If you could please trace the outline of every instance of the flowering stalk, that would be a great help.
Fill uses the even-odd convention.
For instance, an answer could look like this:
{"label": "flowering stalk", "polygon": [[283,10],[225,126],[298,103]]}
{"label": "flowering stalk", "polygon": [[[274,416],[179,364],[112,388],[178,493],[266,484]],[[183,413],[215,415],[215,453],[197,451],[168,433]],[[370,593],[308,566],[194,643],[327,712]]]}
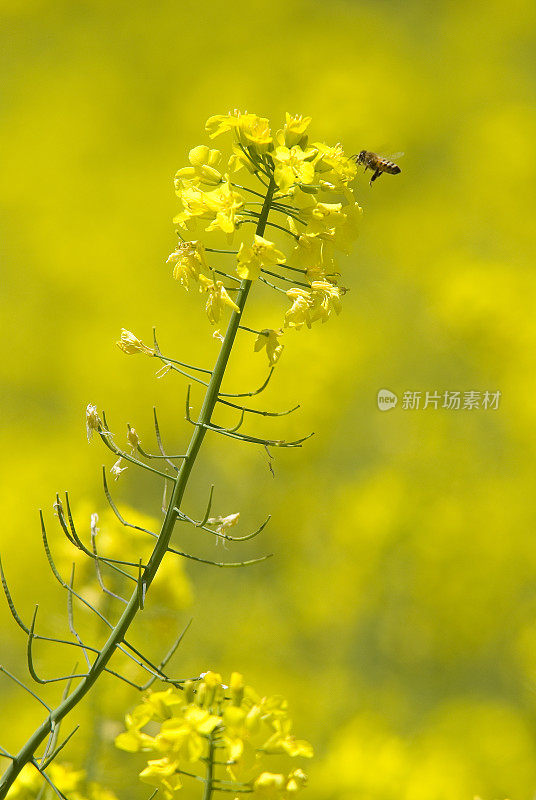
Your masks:
{"label": "flowering stalk", "polygon": [[[107,639],[100,649],[83,643],[74,628],[71,609],[69,626],[77,642],[40,636],[36,632],[37,607],[30,627],[26,626],[17,613],[0,564],[0,576],[12,615],[28,637],[28,668],[37,683],[66,680],[68,688],[59,704],[52,709],[18,680],[14,679],[48,709],[48,715],[16,755],[0,750],[10,762],[0,782],[0,800],[4,798],[25,765],[31,765],[49,782],[45,768],[56,754],[56,740],[61,721],[79,703],[105,671],[142,690],[158,679],[180,687],[185,681],[171,679],[162,671],[172,651],[157,667],[125,639],[167,552],[201,560],[169,546],[175,523],[185,521],[228,540],[251,539],[265,526],[246,537],[231,537],[224,531],[236,522],[238,515],[210,519],[211,493],[205,517],[196,523],[181,510],[182,499],[208,429],[244,442],[278,446],[299,446],[304,439],[289,442],[260,438],[238,432],[246,413],[276,416],[291,412],[270,412],[239,405],[228,398],[252,396],[264,389],[273,371],[259,391],[232,395],[221,393],[221,386],[239,327],[256,335],[254,350],[265,350],[272,368],[281,355],[283,328],[300,329],[339,313],[345,289],[338,284],[334,250],[347,252],[360,210],[350,185],[356,174],[355,163],[344,154],[339,144],[333,147],[320,143],[309,145],[306,131],[311,119],[287,115],[285,127],[272,136],[266,119],[236,112],[226,117],[211,117],[206,126],[211,137],[231,132],[235,140],[225,176],[216,169],[222,154],[202,145],[189,152],[190,166],[178,171],[175,185],[183,208],[175,218],[182,241],[169,260],[174,264],[173,275],[187,290],[193,281],[207,295],[206,312],[214,325],[229,308],[230,317],[221,345],[213,370],[204,370],[164,356],[155,340],[153,349],[124,329],[118,345],[128,355],[139,353],[161,360],[164,372],[176,371],[207,387],[197,421],[190,418],[189,389],[186,400],[186,417],[194,429],[185,455],[169,456],[163,448],[155,414],[155,429],[160,455],[147,454],[135,429],[128,426],[129,453],[118,447],[105,419],[92,404],[87,409],[88,439],[94,431],[117,458],[110,471],[117,480],[130,463],[157,474],[173,487],[159,534],[125,521],[114,504],[104,477],[105,495],[121,523],[155,537],[155,544],[146,563],[100,556],[96,547],[97,520],[92,521],[91,551],[83,544],[74,526],[67,495],[65,510],[58,496],[54,508],[68,541],[94,562],[101,589],[126,605],[114,627],[73,588],[74,572],[69,584],[63,580],[53,561],[42,516],[41,523],[45,551],[54,576],[68,592],[94,611],[111,628]],[[46,680],[36,675],[31,646],[38,639],[81,647],[87,662],[87,672]],[[258,280],[292,302],[281,327],[256,331],[240,323],[251,287]],[[304,775],[298,770],[287,777],[264,772],[240,791],[254,791],[261,796],[286,798],[303,785]],[[234,748],[215,739],[237,726],[215,713],[210,716],[215,725],[203,734],[209,735],[204,800],[217,790],[230,792],[214,776],[214,753],[221,746]],[[116,650],[124,652],[152,676],[144,686],[139,686],[110,668],[109,663]],[[284,712],[264,711],[266,724],[275,726],[264,747],[274,740],[288,754],[297,755]],[[200,242],[183,239],[201,221],[209,221],[205,231],[227,235],[228,241],[238,232],[241,239],[238,249],[205,246]],[[100,572],[101,563],[136,584],[127,600],[106,589]],[[211,421],[217,402],[242,412],[235,428],[223,428]],[[236,256],[235,275],[208,265],[205,253]],[[236,183],[233,175],[243,168],[258,179],[265,190],[260,192]],[[268,229],[285,233],[294,247],[289,256],[266,236]],[[239,712],[261,714],[264,705],[250,699],[248,709]],[[174,773],[180,767],[169,761],[151,769]],[[247,726],[234,736],[243,743],[251,732]],[[202,711],[187,707],[188,725]],[[150,459],[163,459],[164,471],[145,462]],[[213,678],[212,694],[222,691],[223,684]],[[40,763],[36,757],[37,749],[48,738]],[[254,562],[210,563],[220,566],[238,566]],[[234,283],[227,288],[218,274]],[[240,192],[259,198],[249,202]],[[81,679],[71,692],[71,680]],[[268,219],[272,210],[279,222]],[[284,718],[287,729],[278,728]],[[254,225],[253,237],[246,233]]]}
{"label": "flowering stalk", "polygon": [[[251,285],[251,280],[242,280],[236,301],[239,311],[233,311],[224,338],[210,381],[206,390],[204,401],[182,465],[176,481],[159,537],[143,574],[142,583],[146,591],[154,579],[159,566],[167,551],[172,533],[178,517],[178,511],[191,472],[211,419],[242,314]],[[0,800],[6,796],[8,790],[24,766],[32,760],[36,751],[53,729],[84,697],[104,670],[116,649],[123,641],[130,626],[140,608],[139,593],[137,589],[133,593],[121,617],[83,680],[47,717],[25,744],[9,765],[0,782]],[[258,236],[264,233],[276,184],[271,178],[257,226]]]}

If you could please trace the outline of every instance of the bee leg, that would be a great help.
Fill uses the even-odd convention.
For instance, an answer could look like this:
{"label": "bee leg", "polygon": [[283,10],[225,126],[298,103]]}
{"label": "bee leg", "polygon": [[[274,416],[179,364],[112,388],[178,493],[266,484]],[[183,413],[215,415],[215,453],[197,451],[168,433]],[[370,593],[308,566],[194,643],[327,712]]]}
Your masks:
{"label": "bee leg", "polygon": [[370,185],[380,176],[382,171],[378,169],[376,169],[369,183]]}

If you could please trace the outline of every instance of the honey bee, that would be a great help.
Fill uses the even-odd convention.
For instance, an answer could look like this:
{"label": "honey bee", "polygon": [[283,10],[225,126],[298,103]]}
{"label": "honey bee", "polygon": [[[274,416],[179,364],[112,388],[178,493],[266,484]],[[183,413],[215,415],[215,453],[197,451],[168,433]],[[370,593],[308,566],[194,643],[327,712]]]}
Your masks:
{"label": "honey bee", "polygon": [[[370,185],[384,172],[391,174],[397,174],[401,172],[400,167],[392,161],[387,158],[370,151],[363,150],[358,154],[356,154],[351,157],[358,164],[364,164],[365,170],[369,169],[374,171],[370,181]],[[401,157],[401,153],[396,155]]]}

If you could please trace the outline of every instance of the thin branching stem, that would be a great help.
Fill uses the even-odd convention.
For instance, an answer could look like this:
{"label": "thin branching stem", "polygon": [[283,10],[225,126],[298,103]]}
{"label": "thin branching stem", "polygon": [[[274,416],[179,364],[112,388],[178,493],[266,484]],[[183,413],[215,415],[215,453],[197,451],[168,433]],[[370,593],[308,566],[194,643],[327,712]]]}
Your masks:
{"label": "thin branching stem", "polygon": [[211,375],[212,371],[208,369],[199,367],[174,359],[164,356],[161,352],[156,336],[156,328],[153,328],[153,336],[154,352],[154,356],[186,368],[206,374]]}
{"label": "thin branching stem", "polygon": [[80,726],[76,724],[76,726],[71,732],[52,752],[41,764],[41,769],[46,769],[50,763],[54,760],[61,751],[67,744],[71,738],[75,735],[78,730]]}
{"label": "thin branching stem", "polygon": [[265,268],[261,268],[261,273],[267,274],[280,280],[291,284],[297,286],[303,287],[310,290],[310,284],[294,280],[285,276],[280,275]]}
{"label": "thin branching stem", "polygon": [[[82,648],[88,669],[90,668],[91,664],[88,654],[78,633],[75,627],[74,622],[73,603],[72,598],[73,596],[72,591],[74,587],[75,565],[73,562],[72,567],[71,576],[69,585],[70,589],[67,594],[68,625],[71,633]],[[98,562],[95,562],[97,569],[98,567]]]}
{"label": "thin branching stem", "polygon": [[299,404],[287,410],[281,412],[277,412],[255,409],[238,405],[229,401],[219,399],[218,403],[219,402],[224,405],[237,409],[241,410],[247,413],[251,413],[263,416],[274,417],[285,416],[290,414],[300,408]]}
{"label": "thin branching stem", "polygon": [[[145,591],[149,588],[168,549],[186,487],[208,428],[220,391],[222,382],[238,329],[239,322],[251,288],[251,281],[242,280],[236,300],[239,311],[232,311],[218,357],[208,383],[202,407],[186,453],[173,487],[167,511],[156,543],[141,578]],[[67,715],[87,694],[104,671],[116,650],[125,642],[125,637],[139,609],[138,585],[136,586],[120,618],[109,634],[107,639],[91,667],[71,692],[43,721],[28,739],[8,766],[0,782],[0,800],[4,798],[26,763],[36,764],[34,754],[47,737],[53,727],[63,720]],[[257,233],[262,236],[265,230],[276,186],[272,176],[266,173],[270,177],[262,211],[257,224]],[[35,615],[29,635],[29,641],[33,636]],[[148,465],[133,459],[127,459],[139,464],[147,469]],[[160,473],[162,477],[169,481],[169,475]],[[105,445],[110,445],[104,435]],[[205,800],[211,799],[209,793]]]}
{"label": "thin branching stem", "polygon": [[4,673],[8,677],[12,680],[28,693],[42,705],[50,712],[52,711],[52,708],[34,692],[27,686],[15,676],[6,668],[2,665],[0,665],[0,672]]}
{"label": "thin branching stem", "polygon": [[244,397],[251,397],[259,394],[266,389],[271,378],[273,374],[274,368],[272,367],[269,372],[268,376],[262,385],[256,390],[250,392],[234,393],[229,393],[219,392],[218,394],[219,398],[224,397],[231,397],[235,398]]}
{"label": "thin branching stem", "polygon": [[267,518],[256,530],[249,534],[242,536],[232,536],[228,534],[224,534],[221,530],[209,528],[208,525],[200,526],[199,523],[194,520],[182,512],[179,512],[179,518],[180,520],[191,524],[196,527],[201,527],[201,529],[219,538],[221,538],[227,541],[235,542],[246,541],[256,537],[262,532],[270,520],[271,518],[271,514]]}
{"label": "thin branching stem", "polygon": [[[163,669],[171,659],[181,643],[189,628],[193,620],[191,619],[180,633],[158,666],[159,671]],[[151,678],[141,687],[143,691],[147,690],[157,679],[156,675]]]}
{"label": "thin branching stem", "polygon": [[287,264],[282,263],[278,263],[277,266],[285,269],[299,273],[306,275],[307,274],[307,270],[303,268],[294,267]]}
{"label": "thin branching stem", "polygon": [[287,291],[269,281],[265,278],[259,276],[258,280],[273,289],[280,293],[284,293],[287,297]]}

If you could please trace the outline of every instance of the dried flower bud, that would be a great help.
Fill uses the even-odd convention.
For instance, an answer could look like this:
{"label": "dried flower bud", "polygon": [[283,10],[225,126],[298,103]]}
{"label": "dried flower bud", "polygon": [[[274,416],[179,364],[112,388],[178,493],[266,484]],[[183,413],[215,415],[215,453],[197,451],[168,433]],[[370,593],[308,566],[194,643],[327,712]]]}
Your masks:
{"label": "dried flower bud", "polygon": [[167,363],[165,365],[158,370],[155,374],[157,378],[161,378],[165,376],[171,369],[171,364]]}
{"label": "dried flower bud", "polygon": [[151,356],[154,355],[154,350],[150,348],[146,345],[131,332],[125,329],[121,329],[121,336],[120,340],[116,342],[120,349],[127,354],[131,354],[144,353]]}
{"label": "dried flower bud", "polygon": [[102,427],[102,423],[98,415],[96,405],[88,404],[86,411],[86,427],[88,442],[91,441],[92,435],[94,430],[100,431]]}
{"label": "dried flower bud", "polygon": [[227,529],[232,527],[238,523],[240,516],[240,512],[236,512],[238,513],[231,514],[224,517],[221,516],[207,519],[207,524],[216,525],[215,532],[222,534]]}
{"label": "dried flower bud", "polygon": [[110,469],[110,472],[114,477],[116,481],[119,478],[120,474],[128,468],[126,467],[121,467],[122,458],[119,458]]}
{"label": "dried flower bud", "polygon": [[127,424],[128,431],[127,434],[127,439],[133,450],[134,451],[137,449],[140,443],[140,439],[135,429]]}

